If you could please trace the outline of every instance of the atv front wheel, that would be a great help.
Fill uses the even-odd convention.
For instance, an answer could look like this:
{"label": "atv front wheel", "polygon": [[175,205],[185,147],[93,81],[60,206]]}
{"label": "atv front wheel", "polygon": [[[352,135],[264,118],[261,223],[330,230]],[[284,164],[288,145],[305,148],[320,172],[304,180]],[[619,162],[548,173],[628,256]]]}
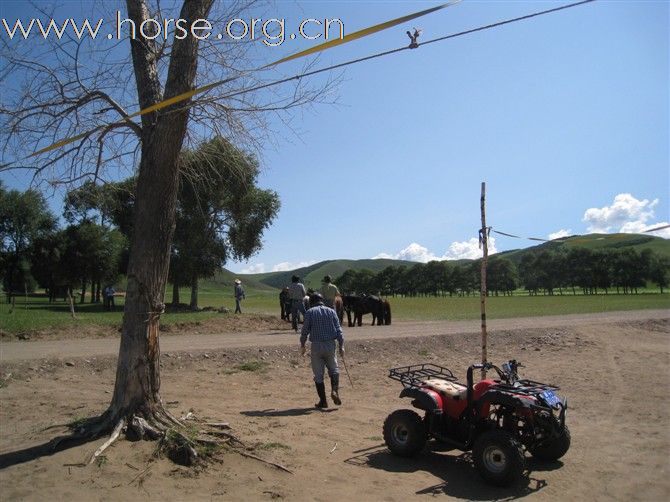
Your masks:
{"label": "atv front wheel", "polygon": [[571,442],[570,430],[565,425],[562,434],[545,442],[540,446],[532,449],[530,452],[533,456],[541,460],[548,461],[554,461],[562,457],[569,449]]}
{"label": "atv front wheel", "polygon": [[485,481],[496,486],[508,486],[520,478],[525,468],[525,459],[523,450],[519,442],[510,433],[500,430],[492,430],[483,433],[476,441],[473,450],[473,458],[476,469]]}
{"label": "atv front wheel", "polygon": [[384,422],[383,431],[384,438],[387,446],[393,454],[404,457],[410,457],[415,455],[422,450],[426,442],[426,432],[424,424],[420,416],[412,410],[403,409],[395,411],[388,416]]}

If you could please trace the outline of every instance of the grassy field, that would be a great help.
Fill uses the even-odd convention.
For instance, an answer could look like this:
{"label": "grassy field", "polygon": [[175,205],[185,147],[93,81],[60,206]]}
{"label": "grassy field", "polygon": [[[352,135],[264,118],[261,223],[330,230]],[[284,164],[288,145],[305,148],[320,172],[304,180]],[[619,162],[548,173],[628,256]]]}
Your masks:
{"label": "grassy field", "polygon": [[[487,315],[490,319],[501,318],[645,309],[670,309],[670,294],[647,293],[636,295],[578,295],[491,297],[487,299]],[[115,312],[106,312],[100,304],[75,304],[77,319],[71,319],[68,305],[62,301],[50,305],[44,298],[28,298],[28,303],[18,297],[12,313],[7,303],[0,304],[0,330],[10,333],[19,333],[52,328],[62,328],[88,325],[119,326],[122,318],[123,298],[117,298]],[[394,321],[411,320],[475,320],[480,318],[480,303],[479,296],[447,298],[389,298]],[[266,314],[279,315],[278,292],[270,290],[249,290],[242,306],[244,314]],[[225,307],[234,310],[233,292],[222,291],[218,286],[200,288],[199,306]],[[195,322],[222,315],[215,312],[182,312],[164,314],[161,320],[166,324]],[[182,302],[190,299],[190,291],[185,289],[180,292]],[[165,300],[171,302],[171,289]]]}

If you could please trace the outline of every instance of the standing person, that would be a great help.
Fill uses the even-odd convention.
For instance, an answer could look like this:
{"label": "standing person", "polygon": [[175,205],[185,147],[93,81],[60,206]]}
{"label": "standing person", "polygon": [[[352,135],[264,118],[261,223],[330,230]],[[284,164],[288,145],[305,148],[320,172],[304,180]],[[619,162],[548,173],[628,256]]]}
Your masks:
{"label": "standing person", "polygon": [[235,313],[242,313],[240,303],[242,299],[245,299],[245,293],[243,288],[241,284],[241,280],[235,278],[235,284],[234,293],[235,297],[236,305]]}
{"label": "standing person", "polygon": [[296,333],[298,330],[298,320],[299,312],[302,313],[304,320],[306,309],[303,300],[306,295],[306,291],[304,286],[300,281],[299,276],[293,275],[291,284],[289,287],[289,297],[291,302],[292,327]]}
{"label": "standing person", "polygon": [[338,342],[340,356],[344,357],[344,339],[340,323],[334,310],[324,305],[322,294],[316,293],[310,297],[310,308],[306,313],[300,339],[301,353],[304,357],[306,350],[306,342],[309,337],[311,344],[311,362],[316,390],[320,400],[314,405],[318,408],[328,408],[325,391],[324,376],[324,369],[327,367],[331,383],[331,397],[336,405],[341,405],[341,400],[339,396],[339,369],[336,354],[336,341]]}
{"label": "standing person", "polygon": [[108,285],[104,290],[105,304],[107,310],[114,310],[115,305],[114,300],[115,290],[112,285]]}
{"label": "standing person", "polygon": [[335,297],[340,295],[339,290],[336,285],[332,284],[332,280],[330,276],[326,275],[322,280],[322,284],[321,293],[323,297],[325,305],[331,308],[335,309]]}

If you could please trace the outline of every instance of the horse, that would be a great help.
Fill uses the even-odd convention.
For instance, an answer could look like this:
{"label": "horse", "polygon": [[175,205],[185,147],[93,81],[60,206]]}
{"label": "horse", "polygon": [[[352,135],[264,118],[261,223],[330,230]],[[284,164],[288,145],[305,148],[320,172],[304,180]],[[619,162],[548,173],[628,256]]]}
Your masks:
{"label": "horse", "polygon": [[[344,308],[347,313],[348,323],[349,327],[353,327],[356,323],[362,327],[362,316],[370,312],[373,316],[372,325],[376,325],[391,324],[391,316],[390,305],[387,300],[382,300],[376,296],[362,296],[344,295],[343,300]],[[352,323],[352,311],[354,315]]]}
{"label": "horse", "polygon": [[344,303],[342,298],[340,295],[336,295],[334,299],[334,309],[336,312],[340,325],[342,324],[344,315]]}
{"label": "horse", "polygon": [[285,286],[279,294],[279,300],[281,312],[281,319],[285,320],[290,322],[291,306],[291,301],[289,297],[289,288]]}

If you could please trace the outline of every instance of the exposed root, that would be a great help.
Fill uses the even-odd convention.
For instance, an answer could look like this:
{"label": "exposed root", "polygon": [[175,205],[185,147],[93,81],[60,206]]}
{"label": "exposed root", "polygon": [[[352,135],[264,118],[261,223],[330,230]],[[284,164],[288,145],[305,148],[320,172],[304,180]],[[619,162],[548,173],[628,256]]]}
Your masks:
{"label": "exposed root", "polygon": [[89,465],[95,461],[107,448],[117,440],[120,435],[122,429],[124,424],[124,420],[119,420],[114,428],[112,433],[107,441],[97,449],[91,457],[88,462]]}
{"label": "exposed root", "polygon": [[146,438],[152,440],[156,440],[164,436],[164,432],[154,427],[147,422],[144,418],[140,417],[134,415],[131,419],[127,429],[134,431],[132,432],[139,438]]}

